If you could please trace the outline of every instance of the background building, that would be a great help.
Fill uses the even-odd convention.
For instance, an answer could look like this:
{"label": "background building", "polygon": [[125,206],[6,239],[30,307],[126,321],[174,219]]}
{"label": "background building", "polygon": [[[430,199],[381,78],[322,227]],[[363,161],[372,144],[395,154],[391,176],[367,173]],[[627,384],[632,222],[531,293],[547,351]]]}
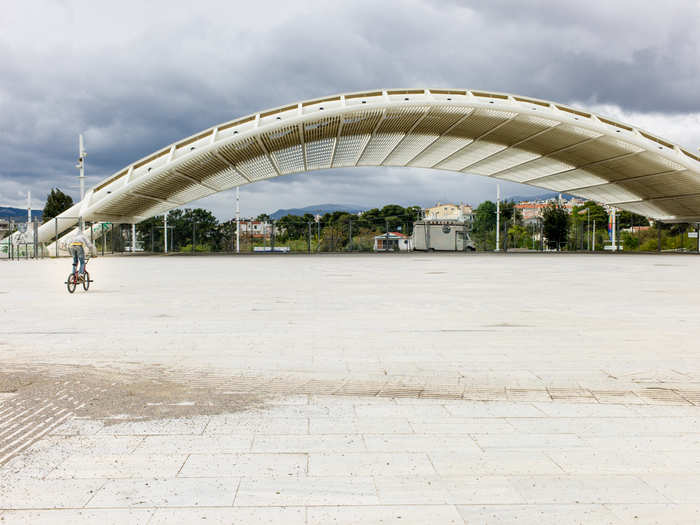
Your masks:
{"label": "background building", "polygon": [[466,204],[437,203],[435,206],[424,209],[424,218],[427,220],[445,220],[466,221],[470,221],[472,216],[473,210],[470,205]]}
{"label": "background building", "polygon": [[407,235],[397,232],[389,232],[386,234],[382,234],[374,237],[374,245],[373,249],[375,252],[380,251],[411,251],[413,248],[413,240]]}

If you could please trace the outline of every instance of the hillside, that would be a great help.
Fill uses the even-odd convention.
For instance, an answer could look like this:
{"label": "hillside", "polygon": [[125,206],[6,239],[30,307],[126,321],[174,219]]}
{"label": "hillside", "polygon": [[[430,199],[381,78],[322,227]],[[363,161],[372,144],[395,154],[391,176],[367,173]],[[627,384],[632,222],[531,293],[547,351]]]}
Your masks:
{"label": "hillside", "polygon": [[[26,222],[27,218],[27,211],[26,209],[10,207],[0,207],[0,219],[13,220],[16,222]],[[36,219],[41,220],[42,214],[42,210],[32,210],[32,219]]]}
{"label": "hillside", "polygon": [[331,204],[319,204],[317,205],[313,205],[302,208],[280,209],[270,215],[272,219],[277,220],[287,215],[291,215],[302,216],[307,213],[314,215],[322,215],[326,213],[331,213],[337,211],[342,211],[354,214],[369,208],[355,205]]}

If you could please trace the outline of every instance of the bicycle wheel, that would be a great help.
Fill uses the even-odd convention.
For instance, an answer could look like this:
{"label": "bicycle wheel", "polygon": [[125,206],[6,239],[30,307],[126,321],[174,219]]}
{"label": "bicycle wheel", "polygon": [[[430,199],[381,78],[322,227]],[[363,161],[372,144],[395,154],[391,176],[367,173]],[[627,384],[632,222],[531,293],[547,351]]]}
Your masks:
{"label": "bicycle wheel", "polygon": [[86,291],[89,289],[90,281],[90,277],[88,272],[86,271],[85,271],[82,282],[84,290]]}
{"label": "bicycle wheel", "polygon": [[74,273],[70,273],[68,277],[66,282],[67,288],[69,293],[73,293],[75,291],[76,285],[76,277]]}

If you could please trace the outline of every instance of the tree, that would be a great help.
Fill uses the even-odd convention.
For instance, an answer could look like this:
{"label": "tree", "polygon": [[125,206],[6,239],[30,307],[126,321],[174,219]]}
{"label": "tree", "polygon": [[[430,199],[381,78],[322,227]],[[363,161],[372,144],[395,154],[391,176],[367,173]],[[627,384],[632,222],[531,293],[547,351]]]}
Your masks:
{"label": "tree", "polygon": [[552,202],[543,212],[543,233],[550,246],[554,246],[559,250],[562,243],[567,242],[569,216],[567,212],[563,207],[556,203]]}
{"label": "tree", "polygon": [[473,231],[478,234],[483,234],[495,229],[496,223],[496,204],[488,200],[481,203],[476,209],[474,213]]}
{"label": "tree", "polygon": [[618,213],[617,222],[620,228],[629,228],[633,226],[648,226],[649,222],[647,218],[643,216],[626,210],[623,210]]}
{"label": "tree", "polygon": [[515,224],[522,224],[522,212],[514,206],[517,204],[513,201],[503,201],[500,205],[500,215],[502,223],[506,222],[512,224],[513,220],[513,217],[515,217]]}
{"label": "tree", "polygon": [[73,206],[73,199],[68,195],[64,193],[58,188],[53,188],[47,197],[46,203],[42,213],[42,218],[44,222],[46,222]]}

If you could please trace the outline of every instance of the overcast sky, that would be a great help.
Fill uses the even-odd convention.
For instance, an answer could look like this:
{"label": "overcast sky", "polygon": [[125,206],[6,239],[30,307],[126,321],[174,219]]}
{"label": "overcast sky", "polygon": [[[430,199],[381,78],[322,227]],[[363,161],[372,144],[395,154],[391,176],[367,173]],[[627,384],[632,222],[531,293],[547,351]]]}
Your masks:
{"label": "overcast sky", "polygon": [[[264,109],[314,97],[350,91],[398,87],[450,87],[503,91],[576,105],[634,124],[696,151],[700,135],[700,1],[589,0],[581,3],[556,0],[500,1],[338,1],[268,2],[204,1],[37,1],[7,0],[0,18],[0,205],[25,206],[27,189],[32,191],[34,208],[41,208],[50,188],[56,186],[79,197],[76,164],[78,133],[86,134],[88,186],[163,146],[215,124]],[[495,182],[485,178],[425,170],[366,168],[287,176],[241,188],[243,216],[324,202],[374,206],[391,203],[429,205],[440,199],[476,203],[495,195]],[[232,216],[235,201],[231,190],[197,202],[224,220]],[[506,195],[542,192],[510,183],[502,188]]]}

